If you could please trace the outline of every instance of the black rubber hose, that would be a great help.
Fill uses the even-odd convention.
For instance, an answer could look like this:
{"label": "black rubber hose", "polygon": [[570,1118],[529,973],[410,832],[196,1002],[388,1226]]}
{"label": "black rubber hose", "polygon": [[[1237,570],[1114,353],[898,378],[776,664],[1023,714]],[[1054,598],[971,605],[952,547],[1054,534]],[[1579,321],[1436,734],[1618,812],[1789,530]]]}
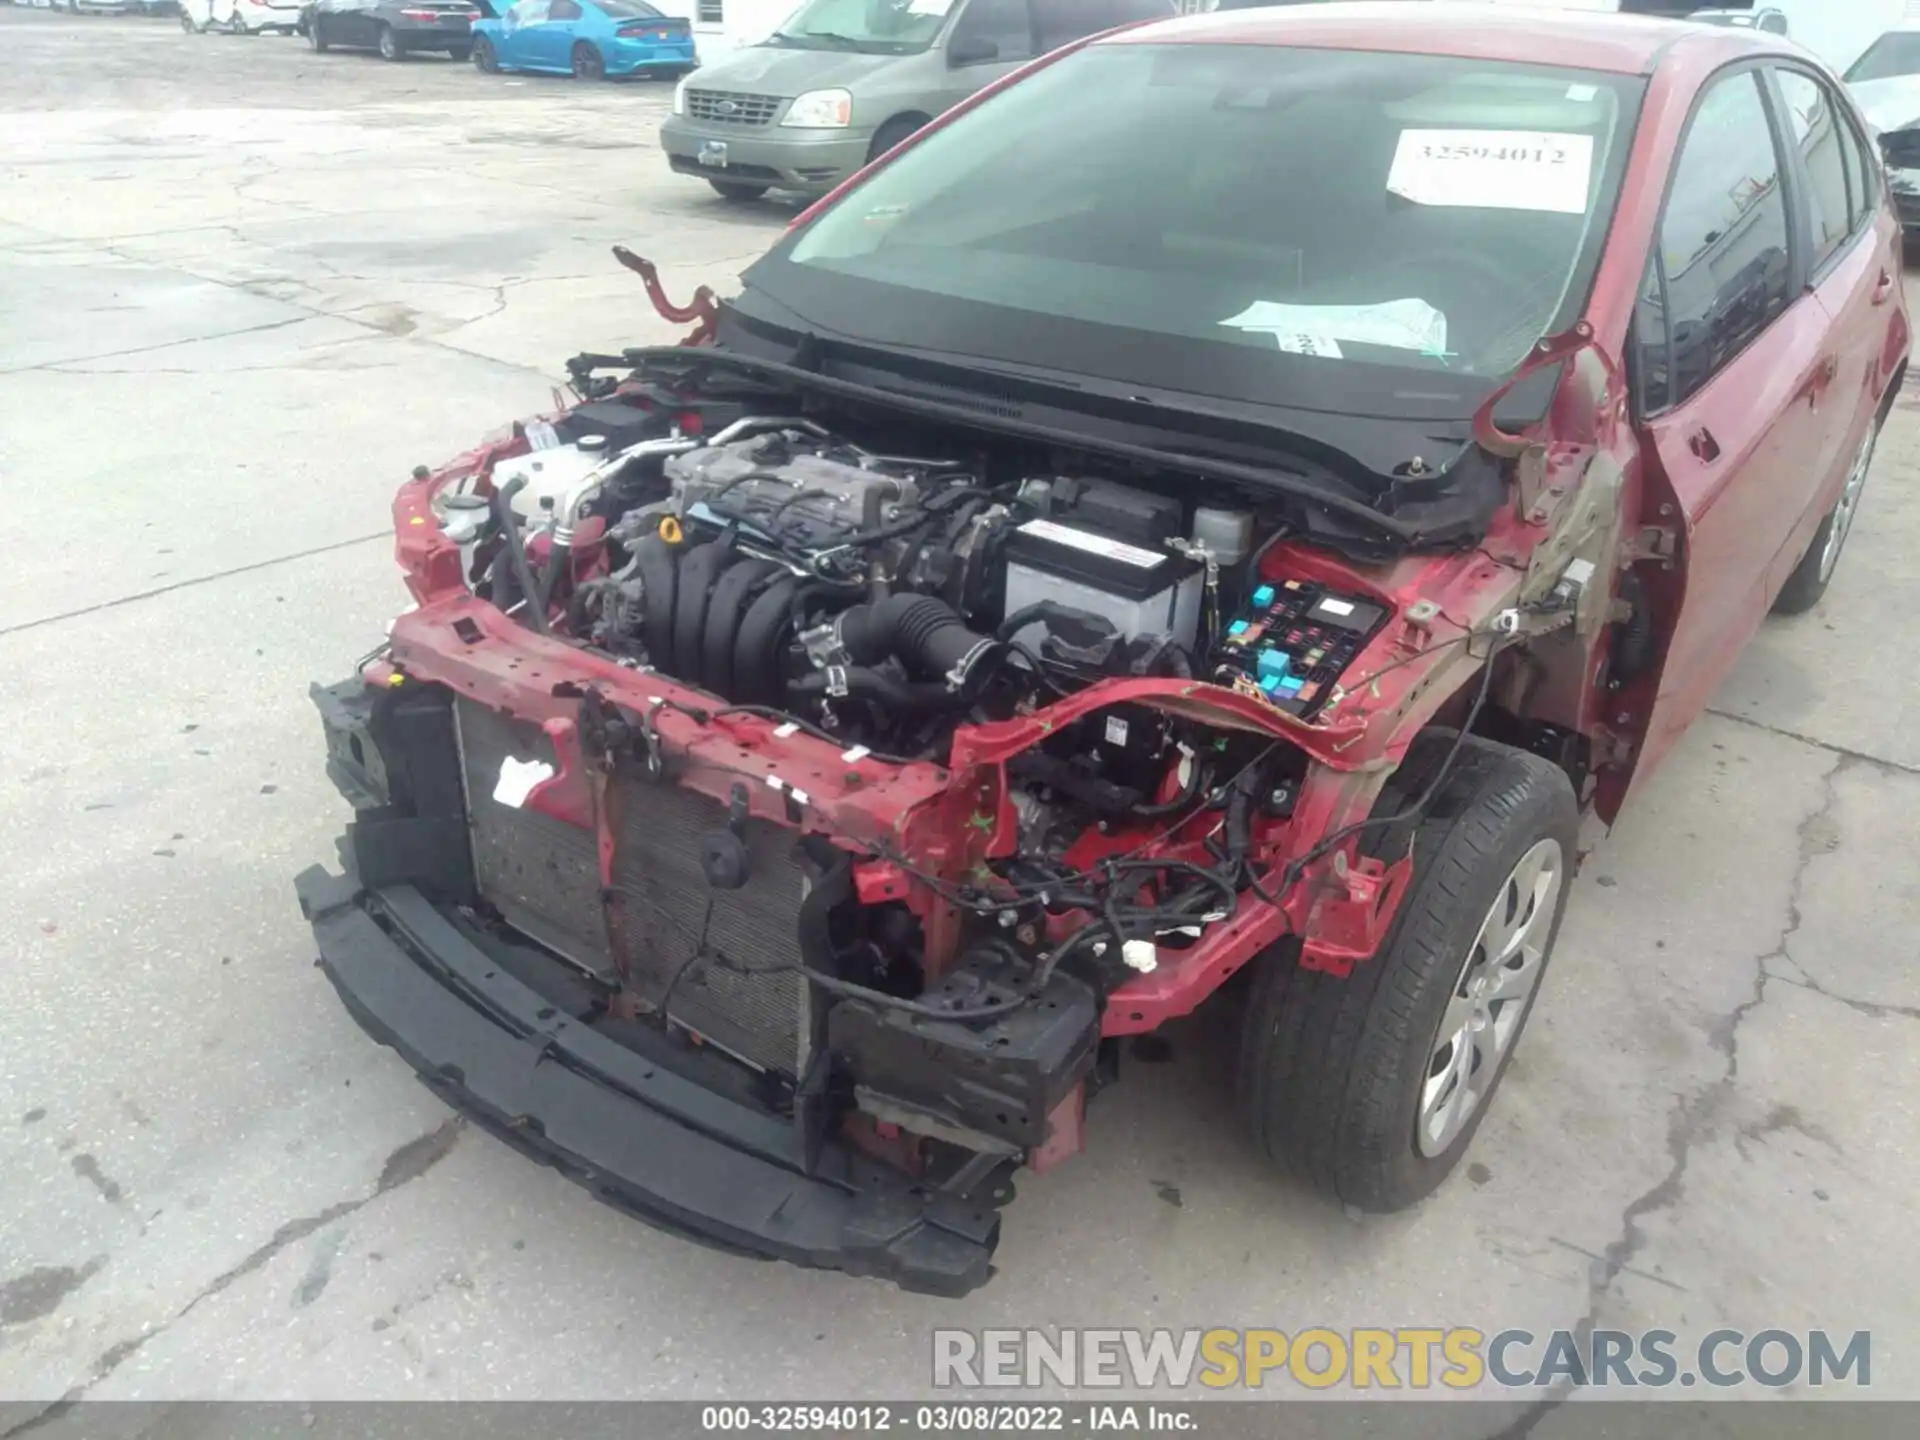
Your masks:
{"label": "black rubber hose", "polygon": [[969,670],[998,646],[992,637],[981,635],[968,628],[951,605],[935,597],[904,592],[873,603],[854,606],[841,614],[837,632],[847,654],[857,665],[872,666],[892,657],[900,660],[911,671],[926,677],[944,678],[959,671],[964,664]]}
{"label": "black rubber hose", "polygon": [[522,598],[518,585],[513,576],[508,548],[503,544],[495,553],[490,563],[489,572],[490,587],[488,599],[505,614]]}
{"label": "black rubber hose", "polygon": [[491,498],[490,506],[495,523],[500,528],[513,577],[526,601],[526,621],[537,633],[546,637],[551,632],[541,591],[536,585],[530,570],[517,519],[511,507],[511,501],[527,484],[526,476],[516,476],[502,487],[496,488]]}
{"label": "black rubber hose", "polygon": [[[870,667],[852,666],[843,671],[847,694],[852,697],[872,701],[896,712],[926,713],[963,708],[972,702],[964,695],[955,692],[940,682],[907,682]],[[789,688],[791,693],[806,696],[826,694],[830,676],[824,671],[796,679]]]}

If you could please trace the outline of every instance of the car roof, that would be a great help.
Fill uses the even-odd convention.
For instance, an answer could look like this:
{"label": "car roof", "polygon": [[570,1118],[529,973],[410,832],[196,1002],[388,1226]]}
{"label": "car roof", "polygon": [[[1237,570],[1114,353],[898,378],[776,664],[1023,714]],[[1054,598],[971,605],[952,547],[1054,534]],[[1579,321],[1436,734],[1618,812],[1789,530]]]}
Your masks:
{"label": "car roof", "polygon": [[1757,54],[1785,53],[1773,38],[1744,27],[1703,26],[1673,19],[1472,0],[1360,0],[1356,2],[1227,11],[1180,17],[1119,31],[1095,43],[1195,43],[1290,46],[1436,55],[1559,66],[1624,74],[1650,74],[1673,49],[1684,47],[1690,58],[1711,63]]}

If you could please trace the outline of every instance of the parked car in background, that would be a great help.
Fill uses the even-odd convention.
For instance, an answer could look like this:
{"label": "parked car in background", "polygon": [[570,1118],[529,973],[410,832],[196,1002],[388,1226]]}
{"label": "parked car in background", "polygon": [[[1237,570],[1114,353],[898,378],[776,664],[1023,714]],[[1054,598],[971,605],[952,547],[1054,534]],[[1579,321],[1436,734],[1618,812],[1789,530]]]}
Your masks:
{"label": "parked car in background", "polygon": [[463,61],[471,56],[473,22],[481,16],[478,7],[463,0],[310,0],[301,13],[298,27],[317,53],[334,48],[375,49],[385,60],[398,61],[415,52],[441,52]]}
{"label": "parked car in background", "polygon": [[297,33],[305,0],[179,0],[178,6],[182,28],[190,32],[220,31],[234,34]]}
{"label": "parked car in background", "polygon": [[473,25],[473,62],[481,71],[530,71],[572,75],[579,80],[596,80],[627,77],[679,78],[690,73],[698,64],[691,26],[686,18],[667,16],[644,0],[520,0],[497,18],[480,19]]}
{"label": "parked car in background", "polygon": [[1173,0],[806,0],[770,37],[682,81],[660,139],[674,171],[705,179],[728,200],[753,200],[772,188],[823,193],[955,104],[1038,55],[1085,36],[1128,22],[1169,17],[1177,12]]}
{"label": "parked car in background", "polygon": [[1845,74],[1846,83],[1865,116],[1877,132],[1877,142],[1886,166],[1890,186],[1908,239],[1920,238],[1920,22],[1890,30],[1875,40]]}
{"label": "parked car in background", "polygon": [[1755,29],[1764,33],[1783,36],[1791,34],[1788,16],[1780,9],[1771,6],[1745,10],[1718,8],[1703,9],[1691,13],[1687,18],[1696,22],[1730,27]]}

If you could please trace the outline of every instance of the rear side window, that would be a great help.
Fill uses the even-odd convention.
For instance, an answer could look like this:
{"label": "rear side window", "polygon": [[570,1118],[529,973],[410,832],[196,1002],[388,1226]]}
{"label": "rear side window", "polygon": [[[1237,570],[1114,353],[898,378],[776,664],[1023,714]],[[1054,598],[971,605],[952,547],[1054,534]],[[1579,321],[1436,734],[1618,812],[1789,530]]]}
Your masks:
{"label": "rear side window", "polygon": [[1758,72],[1744,71],[1714,82],[1695,112],[1677,163],[1660,236],[1660,259],[1670,331],[1673,403],[1682,403],[1702,388],[1784,310],[1790,302],[1790,258],[1787,215],[1779,159]]}
{"label": "rear side window", "polygon": [[1786,112],[1788,135],[1800,153],[1807,180],[1812,243],[1811,266],[1816,272],[1838,254],[1853,233],[1858,212],[1852,193],[1859,184],[1859,166],[1850,126],[1824,86],[1800,71],[1781,70],[1778,77]]}

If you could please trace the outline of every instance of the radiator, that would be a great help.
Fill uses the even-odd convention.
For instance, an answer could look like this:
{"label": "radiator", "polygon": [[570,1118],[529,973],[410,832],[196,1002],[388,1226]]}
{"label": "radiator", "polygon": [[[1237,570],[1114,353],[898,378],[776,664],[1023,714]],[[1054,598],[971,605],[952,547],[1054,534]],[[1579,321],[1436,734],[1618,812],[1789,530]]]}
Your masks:
{"label": "radiator", "polygon": [[797,833],[768,820],[749,819],[743,837],[751,858],[750,879],[736,891],[709,886],[698,859],[701,836],[726,827],[726,806],[701,794],[649,778],[637,764],[614,780],[623,821],[617,844],[612,906],[601,902],[595,838],[590,832],[491,798],[504,759],[555,761],[551,743],[540,729],[463,699],[457,711],[478,891],[516,929],[595,973],[611,976],[615,941],[630,961],[629,986],[635,1000],[751,1064],[792,1078],[800,1072],[805,1011],[805,986],[793,970],[772,968],[798,962],[798,916],[806,891],[806,875],[792,857]]}

